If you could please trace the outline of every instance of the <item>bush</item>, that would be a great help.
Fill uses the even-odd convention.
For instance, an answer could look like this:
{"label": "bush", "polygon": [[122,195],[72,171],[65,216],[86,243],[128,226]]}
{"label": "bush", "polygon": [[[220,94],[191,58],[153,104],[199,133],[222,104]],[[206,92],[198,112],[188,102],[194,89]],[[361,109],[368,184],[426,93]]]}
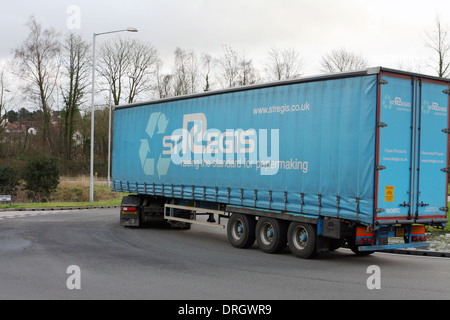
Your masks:
{"label": "bush", "polygon": [[11,167],[7,166],[3,167],[0,167],[0,194],[5,195],[10,195],[14,196],[17,194],[17,190],[19,183],[19,176],[17,170]]}
{"label": "bush", "polygon": [[27,162],[23,176],[25,183],[25,189],[27,192],[27,197],[35,202],[47,202],[52,194],[56,189],[59,183],[60,172],[58,164],[58,160],[54,158],[39,157],[30,160]]}

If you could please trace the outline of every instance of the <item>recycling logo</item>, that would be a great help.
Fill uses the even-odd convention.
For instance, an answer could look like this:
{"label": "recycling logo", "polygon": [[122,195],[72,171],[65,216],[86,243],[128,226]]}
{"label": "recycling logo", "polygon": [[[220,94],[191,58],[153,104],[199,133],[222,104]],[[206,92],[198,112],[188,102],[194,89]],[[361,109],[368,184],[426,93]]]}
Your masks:
{"label": "recycling logo", "polygon": [[388,109],[392,109],[392,102],[391,104],[392,99],[390,95],[386,95],[383,101],[383,103],[382,103],[384,108],[390,110]]}
{"label": "recycling logo", "polygon": [[425,114],[429,114],[431,111],[431,105],[429,101],[428,100],[424,100],[426,101],[423,101],[422,108],[422,113]]}
{"label": "recycling logo", "polygon": [[[161,141],[165,134],[169,121],[163,113],[159,112],[154,112],[150,117],[146,128],[146,132],[149,139],[142,139],[139,151],[139,156],[142,168],[145,174],[145,175],[152,176],[157,173],[159,177],[167,175],[171,162],[171,158],[163,158],[161,154],[155,155],[152,149],[154,149],[155,142]],[[153,145],[149,141],[154,141]]]}

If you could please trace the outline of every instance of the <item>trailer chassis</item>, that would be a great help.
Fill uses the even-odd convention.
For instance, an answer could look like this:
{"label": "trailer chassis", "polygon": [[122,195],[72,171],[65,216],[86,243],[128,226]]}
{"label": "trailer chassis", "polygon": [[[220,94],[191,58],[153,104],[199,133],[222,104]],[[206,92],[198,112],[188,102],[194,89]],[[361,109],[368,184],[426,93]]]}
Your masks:
{"label": "trailer chassis", "polygon": [[[243,249],[251,247],[256,241],[259,247],[266,253],[277,253],[281,251],[287,246],[294,255],[301,258],[309,258],[324,252],[332,251],[346,244],[358,255],[366,255],[378,251],[384,251],[403,248],[422,248],[430,245],[426,241],[424,225],[407,224],[375,225],[366,226],[354,221],[323,216],[315,217],[304,214],[293,214],[285,212],[278,212],[210,202],[167,198],[144,195],[137,195],[124,197],[121,208],[121,225],[129,227],[139,227],[146,223],[165,222],[188,230],[192,224],[214,227],[221,229],[227,229],[228,240],[234,247]],[[403,238],[404,243],[389,244],[388,239],[394,237]]]}

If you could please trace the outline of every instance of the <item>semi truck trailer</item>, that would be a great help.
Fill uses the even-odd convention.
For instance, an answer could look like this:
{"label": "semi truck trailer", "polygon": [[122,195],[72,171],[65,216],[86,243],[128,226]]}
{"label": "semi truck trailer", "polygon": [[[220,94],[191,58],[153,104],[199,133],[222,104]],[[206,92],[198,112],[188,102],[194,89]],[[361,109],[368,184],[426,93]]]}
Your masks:
{"label": "semi truck trailer", "polygon": [[296,257],[309,258],[345,245],[358,255],[393,249],[427,247],[425,226],[444,227],[447,221],[450,122],[449,111],[450,80],[379,67],[366,70],[310,77],[208,92],[116,107],[114,113],[112,190],[125,193],[120,210],[120,225],[127,227],[138,227],[148,224],[168,223],[179,228],[189,229],[193,223],[226,229],[229,243],[236,248],[245,249],[257,244],[264,253],[276,253],[288,248]]}

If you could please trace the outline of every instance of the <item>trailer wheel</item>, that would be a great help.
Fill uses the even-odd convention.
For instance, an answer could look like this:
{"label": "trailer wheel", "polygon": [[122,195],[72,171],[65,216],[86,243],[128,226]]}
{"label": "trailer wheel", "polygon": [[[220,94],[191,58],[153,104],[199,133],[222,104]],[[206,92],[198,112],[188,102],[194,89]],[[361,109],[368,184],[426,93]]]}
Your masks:
{"label": "trailer wheel", "polygon": [[256,222],[253,216],[244,215],[235,213],[230,216],[227,226],[227,233],[228,239],[232,246],[238,248],[245,249],[250,247],[254,244],[255,240],[255,230]]}
{"label": "trailer wheel", "polygon": [[288,232],[288,238],[289,248],[293,255],[299,258],[307,259],[313,256],[315,252],[316,237],[316,233],[313,226],[309,224],[304,223],[292,222],[289,227]]}
{"label": "trailer wheel", "polygon": [[287,226],[285,222],[277,219],[263,217],[258,220],[256,227],[256,239],[259,246],[263,252],[268,253],[279,253],[286,247],[287,243]]}

